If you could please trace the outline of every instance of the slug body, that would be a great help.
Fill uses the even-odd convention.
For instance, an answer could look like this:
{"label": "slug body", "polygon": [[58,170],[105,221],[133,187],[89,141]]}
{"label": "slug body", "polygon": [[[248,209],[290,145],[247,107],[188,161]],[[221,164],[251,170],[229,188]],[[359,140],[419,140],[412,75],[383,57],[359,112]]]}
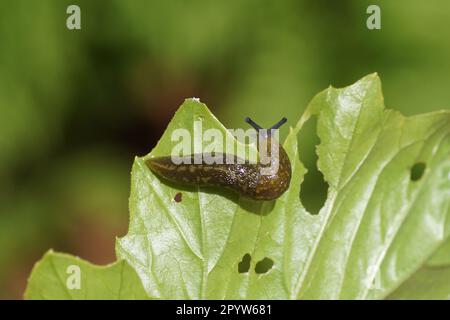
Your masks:
{"label": "slug body", "polygon": [[[153,158],[148,159],[146,163],[151,170],[158,176],[171,182],[185,185],[207,187],[224,187],[236,191],[242,196],[256,200],[272,200],[278,198],[286,191],[289,186],[291,178],[291,165],[288,157],[285,151],[274,138],[269,134],[265,137],[267,144],[268,151],[274,143],[279,152],[270,161],[278,161],[278,171],[262,174],[262,169],[270,165],[265,165],[259,162],[253,164],[243,161],[234,155],[222,154],[215,154],[214,158],[222,157],[223,161],[219,163],[208,164],[204,162],[197,164],[194,163],[195,154],[186,157],[181,164],[174,164],[170,156]],[[247,117],[247,122],[253,125],[258,131],[262,129]],[[287,120],[283,118],[284,119],[270,129],[276,129]],[[209,154],[202,154],[203,158]]]}

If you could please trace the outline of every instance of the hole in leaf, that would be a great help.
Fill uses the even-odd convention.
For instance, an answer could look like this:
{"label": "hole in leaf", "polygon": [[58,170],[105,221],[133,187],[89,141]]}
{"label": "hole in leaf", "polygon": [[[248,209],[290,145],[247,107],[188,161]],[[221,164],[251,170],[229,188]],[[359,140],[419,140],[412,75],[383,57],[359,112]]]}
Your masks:
{"label": "hole in leaf", "polygon": [[425,171],[426,167],[426,164],[423,162],[419,162],[415,164],[414,165],[411,169],[411,173],[410,177],[412,181],[416,181],[420,179],[423,175]]}
{"label": "hole in leaf", "polygon": [[246,273],[248,272],[250,268],[250,264],[251,258],[250,253],[249,255],[248,253],[244,255],[241,262],[239,262],[238,267],[238,272],[241,273]]}
{"label": "hole in leaf", "polygon": [[274,263],[272,259],[265,257],[265,258],[258,262],[257,263],[255,267],[255,271],[257,274],[261,274],[266,273],[273,267]]}
{"label": "hole in leaf", "polygon": [[177,193],[174,198],[174,201],[178,203],[182,201],[182,193]]}
{"label": "hole in leaf", "polygon": [[301,185],[300,196],[301,201],[306,210],[311,214],[314,215],[318,214],[320,210],[323,206],[327,198],[327,194],[329,185],[324,179],[323,174],[318,170],[317,165],[318,157],[316,151],[316,147],[320,144],[320,140],[316,132],[317,122],[317,117],[313,116],[303,126],[299,134],[299,151],[300,159],[308,170]]}

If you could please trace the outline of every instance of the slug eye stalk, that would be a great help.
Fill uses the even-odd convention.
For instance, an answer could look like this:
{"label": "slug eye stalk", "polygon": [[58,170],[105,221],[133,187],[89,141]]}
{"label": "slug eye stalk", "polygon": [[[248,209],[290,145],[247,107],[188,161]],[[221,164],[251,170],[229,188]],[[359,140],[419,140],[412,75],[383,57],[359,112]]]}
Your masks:
{"label": "slug eye stalk", "polygon": [[245,121],[246,122],[251,125],[254,129],[258,131],[264,129],[260,126],[250,118],[246,116]]}
{"label": "slug eye stalk", "polygon": [[[260,131],[258,130],[263,130],[263,128],[250,118],[246,116],[245,121],[246,122],[252,126],[255,130]],[[268,129],[268,130],[272,130],[279,129],[283,124],[287,122],[287,118],[283,117],[281,120]]]}
{"label": "slug eye stalk", "polygon": [[246,116],[245,121],[246,122],[251,125],[254,129],[262,134],[262,136],[268,138],[266,137],[270,136],[272,131],[270,130],[275,130],[280,128],[283,124],[287,122],[287,118],[284,117],[279,121],[267,130],[263,128],[250,118]]}
{"label": "slug eye stalk", "polygon": [[283,117],[282,119],[270,128],[271,129],[279,129],[283,124],[287,122],[287,118]]}

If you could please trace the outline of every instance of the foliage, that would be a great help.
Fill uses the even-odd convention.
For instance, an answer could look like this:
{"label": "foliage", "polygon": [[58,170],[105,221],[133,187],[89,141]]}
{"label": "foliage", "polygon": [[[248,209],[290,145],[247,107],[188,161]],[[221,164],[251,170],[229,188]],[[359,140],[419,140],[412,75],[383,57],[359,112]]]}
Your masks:
{"label": "foliage", "polygon": [[[153,298],[174,299],[337,299],[424,298],[429,291],[432,297],[444,298],[450,296],[450,283],[443,281],[450,267],[449,245],[450,221],[450,112],[443,111],[408,117],[392,110],[385,110],[380,81],[375,73],[344,89],[329,88],[315,96],[296,126],[290,131],[283,145],[292,162],[293,176],[289,190],[275,201],[263,203],[244,199],[222,190],[187,189],[167,184],[157,178],[144,163],[146,157],[168,155],[172,147],[171,132],[178,127],[193,130],[193,120],[201,120],[204,128],[216,128],[227,134],[226,130],[203,104],[193,99],[186,100],[175,115],[162,138],[149,155],[136,158],[132,170],[132,186],[130,200],[130,222],[128,234],[116,242],[118,260],[125,261],[137,272],[148,295]],[[299,194],[306,169],[299,159],[298,146],[302,136],[301,127],[313,116],[318,118],[317,132],[321,142],[317,148],[318,166],[329,186],[327,199],[318,215],[312,215],[304,209]],[[36,287],[35,282],[50,276],[47,269],[35,268],[29,286]],[[28,298],[51,296],[56,287],[40,283],[41,296],[28,293]],[[424,165],[424,171],[411,175],[418,163]],[[177,192],[183,192],[182,202],[173,201]]]}

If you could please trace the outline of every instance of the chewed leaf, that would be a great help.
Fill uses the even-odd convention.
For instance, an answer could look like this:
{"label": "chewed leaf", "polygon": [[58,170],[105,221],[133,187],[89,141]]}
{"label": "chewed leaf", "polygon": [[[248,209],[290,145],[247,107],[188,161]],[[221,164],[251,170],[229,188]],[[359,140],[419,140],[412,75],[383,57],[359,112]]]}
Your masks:
{"label": "chewed leaf", "polygon": [[[382,298],[398,287],[425,264],[427,260],[449,235],[449,217],[450,189],[448,184],[450,168],[450,113],[440,112],[407,118],[391,110],[383,110],[383,100],[380,82],[376,75],[370,75],[352,86],[342,89],[329,89],[317,96],[311,104],[309,111],[319,117],[318,133],[321,141],[318,151],[319,157],[319,167],[330,185],[327,202],[320,214],[324,219],[308,262],[308,267],[298,298]],[[411,181],[411,169],[418,161],[426,163],[427,170],[420,181]]]}
{"label": "chewed leaf", "polygon": [[[204,142],[194,134],[194,122],[199,121],[204,129],[216,128],[225,136],[231,135],[203,104],[193,99],[186,100],[175,115],[157,146],[146,157],[137,157],[132,167],[129,229],[127,235],[116,242],[116,256],[128,262],[123,272],[133,284],[133,268],[149,297],[165,299],[356,299],[449,297],[450,235],[450,111],[444,111],[409,117],[384,108],[380,79],[374,73],[348,87],[340,89],[329,88],[315,97],[298,123],[290,132],[283,145],[291,161],[292,177],[289,189],[275,201],[251,201],[222,189],[202,189],[185,187],[160,180],[144,163],[149,157],[170,155],[175,142],[170,138],[175,129],[187,129],[197,142]],[[302,139],[301,128],[312,117],[317,117],[318,149],[318,167],[329,186],[327,199],[318,214],[313,215],[306,211],[299,197],[306,169],[299,159],[297,139]],[[48,274],[56,281],[51,269],[38,266],[30,279],[28,297],[66,295],[60,288],[45,283],[35,276]],[[431,290],[431,294],[424,294],[423,290]]]}
{"label": "chewed leaf", "polygon": [[113,264],[103,267],[95,266],[78,258],[72,256],[49,251],[34,268],[29,280],[29,284],[25,293],[25,299],[69,299],[73,300],[98,299],[118,299],[122,300],[135,299],[149,299],[149,298],[142,286],[141,282],[134,270],[130,267],[126,261],[119,261]]}
{"label": "chewed leaf", "polygon": [[[380,298],[387,295],[418,270],[448,236],[449,192],[448,184],[450,140],[450,116],[448,111],[407,118],[394,111],[384,109],[380,81],[376,75],[370,75],[353,85],[343,89],[330,88],[316,96],[298,125],[292,130],[284,145],[292,162],[293,178],[289,190],[274,203],[258,203],[206,190],[184,190],[183,202],[175,204],[172,200],[179,188],[161,182],[137,157],[132,174],[132,189],[130,201],[131,221],[129,234],[117,242],[117,254],[136,268],[150,294],[163,298],[294,298]],[[305,170],[297,154],[297,135],[303,124],[311,116],[318,116],[318,134],[322,142],[318,148],[319,167],[330,186],[327,200],[319,215],[313,216],[305,211],[298,196]],[[225,130],[203,104],[188,99],[179,110],[153,153],[166,156],[171,149],[170,134],[176,128],[192,128],[192,117],[201,118],[206,126]],[[238,272],[238,267],[247,253],[255,263],[269,256],[274,264],[267,273]],[[411,169],[418,160],[427,164],[421,180],[411,181]]]}

